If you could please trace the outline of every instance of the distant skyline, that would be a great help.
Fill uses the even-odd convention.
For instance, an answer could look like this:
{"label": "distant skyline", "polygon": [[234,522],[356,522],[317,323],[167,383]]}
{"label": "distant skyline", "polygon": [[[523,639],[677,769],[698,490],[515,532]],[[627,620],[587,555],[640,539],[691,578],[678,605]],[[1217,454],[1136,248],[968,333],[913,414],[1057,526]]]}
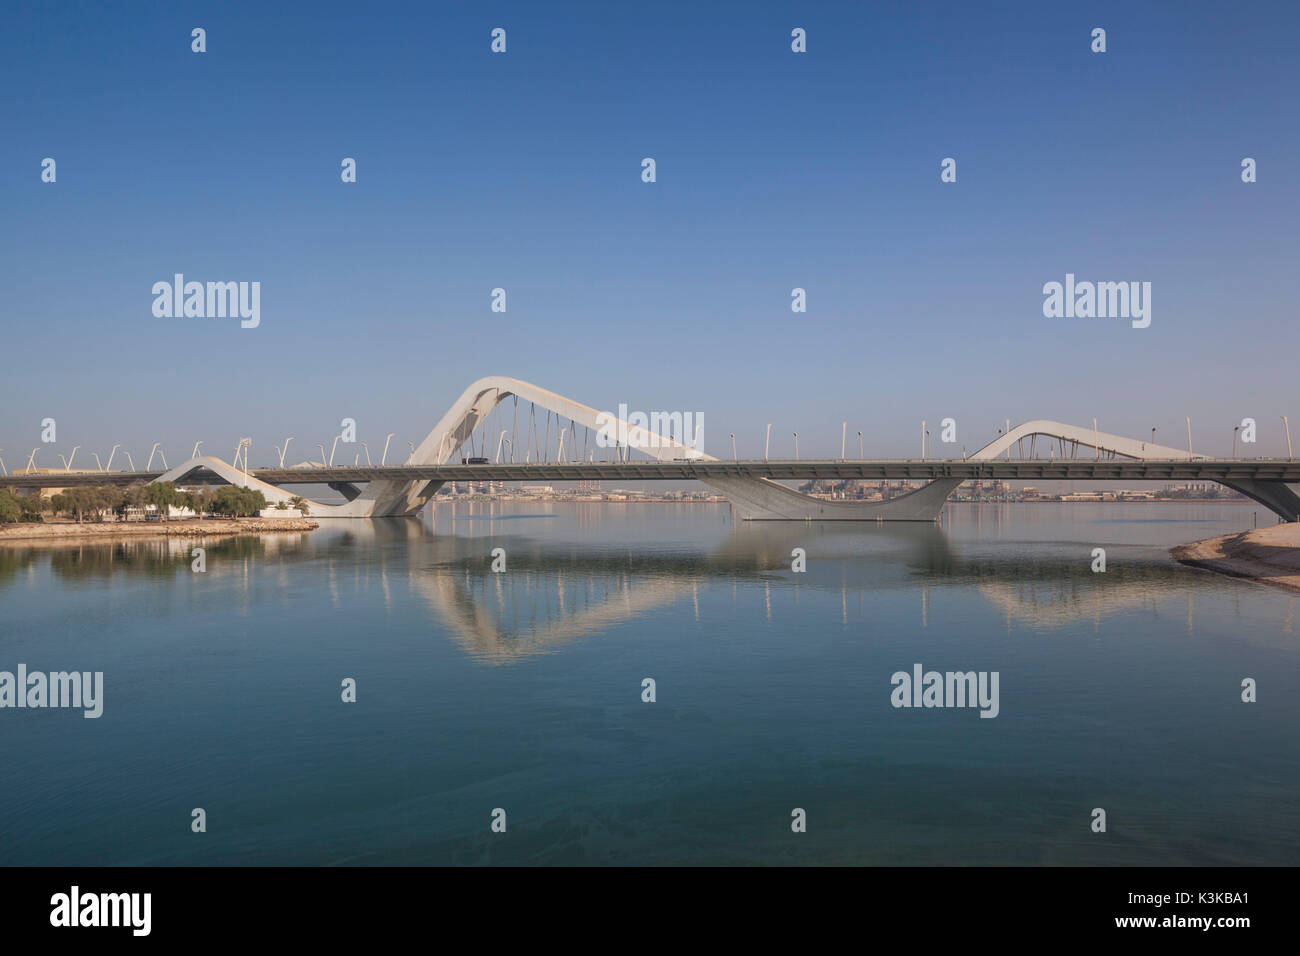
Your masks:
{"label": "distant skyline", "polygon": [[[1260,441],[1237,454],[1286,455],[1282,414],[1300,446],[1297,314],[1300,190],[1291,171],[1299,144],[1295,4],[1223,5],[863,3],[652,5],[498,3],[482,8],[288,3],[273,21],[259,5],[166,4],[135,15],[91,5],[24,6],[9,11],[0,47],[0,208],[4,208],[2,459],[13,472],[38,445],[37,465],[53,466],[77,444],[79,466],[119,441],[138,459],[160,440],[174,465],[201,439],[204,452],[230,459],[241,436],[252,436],[251,464],[275,462],[274,446],[295,435],[291,461],[313,456],[352,417],[376,461],[387,432],[400,461],[471,382],[492,373],[520,378],[592,406],[703,413],[705,452],[759,458],[770,421],[773,457],[805,456],[838,457],[843,420],[853,456],[861,429],[868,458],[919,455],[921,420],[957,419],[957,444],[930,443],[933,457],[977,450],[1008,420],[1054,419],[1183,447],[1190,415],[1196,452],[1229,454],[1234,424],[1254,417]],[[189,280],[260,282],[260,321],[154,317],[152,287],[180,272]],[[1081,280],[1150,283],[1151,323],[1043,316],[1043,285]],[[42,419],[57,420],[58,443],[40,442]],[[790,51],[792,28],[807,30],[807,54]],[[507,30],[507,53],[489,51],[494,27]],[[1107,30],[1107,52],[1090,52],[1092,28]],[[957,182],[939,181],[943,158],[956,158]],[[190,52],[192,28],[206,29],[207,52]],[[791,289],[806,289],[807,313],[791,312]],[[340,182],[343,158],[356,158],[357,182]],[[1241,182],[1242,158],[1257,161],[1258,182]],[[57,160],[57,182],[41,182],[42,158]],[[657,182],[641,182],[642,158],[655,158]],[[506,289],[507,312],[491,312],[492,289]]]}

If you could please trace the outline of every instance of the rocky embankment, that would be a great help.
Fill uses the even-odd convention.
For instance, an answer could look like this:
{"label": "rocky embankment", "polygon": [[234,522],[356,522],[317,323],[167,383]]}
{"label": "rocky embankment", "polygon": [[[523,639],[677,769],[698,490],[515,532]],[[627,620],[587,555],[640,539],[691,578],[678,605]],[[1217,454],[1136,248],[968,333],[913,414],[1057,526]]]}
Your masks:
{"label": "rocky embankment", "polygon": [[1300,523],[1287,523],[1209,539],[1173,548],[1170,554],[1182,563],[1232,576],[1246,578],[1300,591]]}
{"label": "rocky embankment", "polygon": [[0,543],[15,541],[29,542],[43,540],[63,541],[89,538],[108,539],[131,537],[202,537],[310,531],[319,527],[318,523],[306,518],[245,518],[209,520],[179,519],[165,522],[85,522],[81,523],[62,521],[0,525]]}

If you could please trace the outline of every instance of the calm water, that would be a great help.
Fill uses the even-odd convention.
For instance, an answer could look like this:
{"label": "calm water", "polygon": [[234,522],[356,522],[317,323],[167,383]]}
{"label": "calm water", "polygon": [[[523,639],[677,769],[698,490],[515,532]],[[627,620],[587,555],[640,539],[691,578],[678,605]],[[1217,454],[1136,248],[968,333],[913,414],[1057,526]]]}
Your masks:
{"label": "calm water", "polygon": [[[207,542],[207,572],[190,571],[190,541],[0,549],[0,670],[103,670],[104,716],[92,721],[71,710],[0,710],[0,864],[755,863],[1293,864],[1300,861],[1300,685],[1297,595],[1182,567],[1167,559],[1168,546],[1275,521],[1255,505],[950,505],[945,525],[733,524],[725,505],[440,505],[423,521],[330,521],[311,534]],[[919,662],[928,669],[1000,672],[1000,716],[981,720],[973,709],[893,709],[890,676]],[[1257,678],[1259,703],[1240,702],[1241,678]],[[1108,833],[1090,833],[1091,808],[1107,809]],[[1107,548],[1108,573],[1091,573],[1091,548]],[[189,831],[193,807],[207,810],[208,833]],[[790,832],[793,807],[807,810],[808,833]],[[792,548],[807,550],[807,573],[791,573]],[[506,550],[507,573],[490,573],[491,550]],[[357,680],[357,703],[340,702],[343,678]],[[504,807],[508,832],[490,833],[490,814]],[[642,678],[657,681],[657,702],[641,702]]]}

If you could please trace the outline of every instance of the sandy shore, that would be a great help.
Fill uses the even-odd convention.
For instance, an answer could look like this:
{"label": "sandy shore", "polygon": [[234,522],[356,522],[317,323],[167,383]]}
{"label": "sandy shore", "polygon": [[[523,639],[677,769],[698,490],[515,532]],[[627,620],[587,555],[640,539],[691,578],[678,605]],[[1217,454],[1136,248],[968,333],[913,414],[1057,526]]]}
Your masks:
{"label": "sandy shore", "polygon": [[1300,523],[1288,523],[1200,541],[1171,549],[1172,556],[1182,563],[1236,577],[1242,577],[1300,591]]}
{"label": "sandy shore", "polygon": [[210,520],[179,519],[166,522],[122,522],[100,523],[50,522],[13,524],[0,527],[0,545],[14,540],[26,543],[41,541],[73,541],[89,539],[113,539],[145,537],[202,537],[309,531],[319,527],[318,523],[306,518],[245,518]]}

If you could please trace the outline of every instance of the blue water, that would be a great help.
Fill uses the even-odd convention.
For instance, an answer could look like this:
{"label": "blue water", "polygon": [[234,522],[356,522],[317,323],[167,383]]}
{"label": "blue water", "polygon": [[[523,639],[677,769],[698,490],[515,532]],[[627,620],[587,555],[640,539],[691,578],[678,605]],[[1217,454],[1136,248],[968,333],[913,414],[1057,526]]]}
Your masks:
{"label": "blue water", "polygon": [[[0,710],[0,864],[365,864],[400,863],[1295,864],[1300,858],[1300,677],[1295,593],[1183,567],[1167,558],[1171,545],[1274,521],[1254,505],[951,504],[943,525],[733,523],[727,506],[662,504],[521,505],[437,505],[423,520],[327,521],[310,534],[205,540],[207,571],[191,571],[191,540],[0,547],[0,669],[104,671],[104,716],[90,721],[74,710]],[[926,669],[1000,672],[1000,715],[982,720],[975,709],[892,708],[890,675],[920,662]],[[1240,701],[1244,677],[1258,680],[1258,703]],[[1106,548],[1108,572],[1091,572],[1092,548]],[[791,572],[791,549],[807,551],[807,572]],[[207,833],[191,832],[191,810],[206,810]],[[792,809],[806,810],[807,833],[791,832]],[[1107,833],[1090,831],[1095,807],[1107,811]],[[341,702],[342,679],[356,680],[357,702]],[[492,549],[505,549],[506,572],[490,572]],[[506,810],[506,833],[490,831],[493,809]],[[656,702],[641,701],[645,677],[656,681]]]}

